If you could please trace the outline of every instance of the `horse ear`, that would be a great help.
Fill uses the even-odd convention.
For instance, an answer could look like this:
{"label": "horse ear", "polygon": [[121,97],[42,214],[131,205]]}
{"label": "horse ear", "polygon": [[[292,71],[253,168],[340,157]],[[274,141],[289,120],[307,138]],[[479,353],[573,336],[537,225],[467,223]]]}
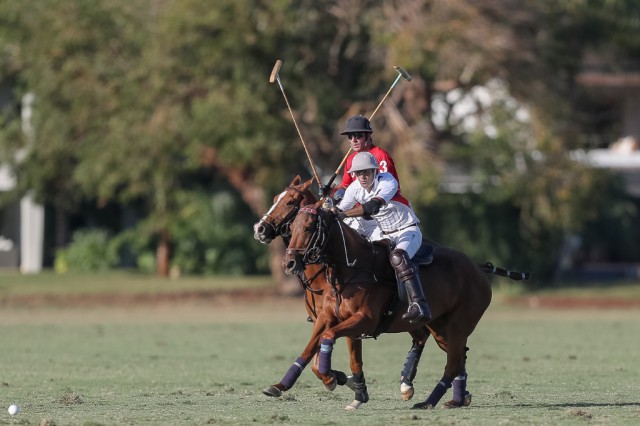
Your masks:
{"label": "horse ear", "polygon": [[314,205],[314,208],[317,209],[319,209],[321,206],[322,208],[323,200],[321,200],[317,201]]}
{"label": "horse ear", "polygon": [[313,178],[308,179],[303,185],[302,190],[309,190],[307,189],[311,186],[313,179]]}
{"label": "horse ear", "polygon": [[301,177],[298,175],[296,175],[292,181],[290,185],[290,186],[294,186],[300,184],[301,180]]}

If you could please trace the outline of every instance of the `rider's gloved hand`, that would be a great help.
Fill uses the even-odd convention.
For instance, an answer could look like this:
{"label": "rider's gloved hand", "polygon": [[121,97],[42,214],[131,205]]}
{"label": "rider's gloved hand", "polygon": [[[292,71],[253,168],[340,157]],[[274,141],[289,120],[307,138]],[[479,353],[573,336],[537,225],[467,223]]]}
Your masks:
{"label": "rider's gloved hand", "polygon": [[327,210],[331,210],[334,209],[334,200],[330,197],[325,197],[323,202],[322,207]]}

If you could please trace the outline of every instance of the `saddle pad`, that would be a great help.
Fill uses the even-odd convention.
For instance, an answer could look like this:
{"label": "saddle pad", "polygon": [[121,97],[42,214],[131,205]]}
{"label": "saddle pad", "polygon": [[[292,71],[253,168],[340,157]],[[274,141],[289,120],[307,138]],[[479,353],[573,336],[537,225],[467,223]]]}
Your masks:
{"label": "saddle pad", "polygon": [[434,246],[431,245],[425,242],[423,242],[421,246],[411,260],[416,264],[421,265],[427,265],[431,264],[433,260],[433,256]]}

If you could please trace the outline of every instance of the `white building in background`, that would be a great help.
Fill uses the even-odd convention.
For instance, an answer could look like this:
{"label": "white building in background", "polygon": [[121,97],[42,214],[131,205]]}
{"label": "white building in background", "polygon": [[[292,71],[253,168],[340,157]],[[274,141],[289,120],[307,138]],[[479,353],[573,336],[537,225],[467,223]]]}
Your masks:
{"label": "white building in background", "polygon": [[[43,264],[44,238],[44,207],[34,201],[31,194],[27,194],[18,202],[7,205],[0,209],[0,268],[19,269],[23,273],[38,273],[42,270]],[[33,129],[31,125],[31,119],[34,97],[31,93],[23,96],[22,109],[22,128],[29,139],[33,134]],[[6,165],[0,165],[0,191],[10,191],[16,187],[16,178],[11,168]]]}

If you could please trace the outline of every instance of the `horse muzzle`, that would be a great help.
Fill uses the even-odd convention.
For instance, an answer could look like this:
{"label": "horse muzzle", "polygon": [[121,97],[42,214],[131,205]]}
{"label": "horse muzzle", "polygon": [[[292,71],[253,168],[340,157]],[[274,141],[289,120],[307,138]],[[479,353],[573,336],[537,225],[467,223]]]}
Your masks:
{"label": "horse muzzle", "polygon": [[302,259],[302,254],[295,252],[291,252],[287,250],[284,255],[282,263],[286,275],[295,275],[300,273],[304,271],[305,267],[304,263]]}
{"label": "horse muzzle", "polygon": [[261,221],[257,222],[253,227],[254,231],[254,238],[264,244],[268,244],[275,238],[276,234],[275,229],[269,224],[261,220]]}

